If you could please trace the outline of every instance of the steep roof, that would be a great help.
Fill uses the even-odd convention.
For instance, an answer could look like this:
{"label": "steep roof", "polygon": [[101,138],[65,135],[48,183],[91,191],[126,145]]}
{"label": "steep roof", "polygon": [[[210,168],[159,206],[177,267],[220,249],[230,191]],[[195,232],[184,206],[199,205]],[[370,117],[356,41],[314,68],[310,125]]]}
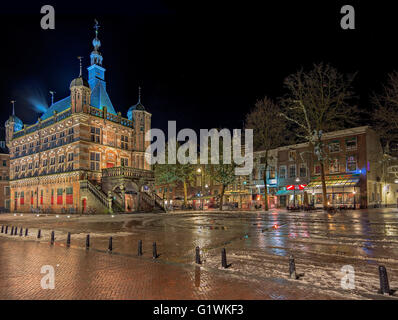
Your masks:
{"label": "steep roof", "polygon": [[69,108],[71,103],[71,97],[69,96],[65,98],[56,102],[50,106],[47,110],[40,118],[43,120],[44,120],[52,116],[53,116],[55,110],[56,111],[59,113]]}
{"label": "steep roof", "polygon": [[103,84],[102,81],[97,81],[97,82],[91,94],[91,105],[99,109],[102,109],[105,105],[107,108],[107,112],[110,113],[117,115],[116,114],[115,110],[112,104]]}

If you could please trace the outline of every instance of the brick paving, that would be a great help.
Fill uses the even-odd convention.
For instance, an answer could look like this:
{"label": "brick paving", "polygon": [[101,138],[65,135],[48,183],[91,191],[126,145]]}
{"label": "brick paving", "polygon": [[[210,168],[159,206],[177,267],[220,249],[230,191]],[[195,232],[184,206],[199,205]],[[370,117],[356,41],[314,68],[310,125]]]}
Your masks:
{"label": "brick paving", "polygon": [[[51,246],[46,243],[0,239],[0,299],[133,299],[179,299],[183,300],[200,299],[330,299],[335,297],[313,291],[307,288],[302,290],[290,282],[282,279],[275,280],[248,278],[231,274],[227,271],[210,270],[193,266],[166,263],[145,258],[138,258],[100,252],[92,250],[88,251],[76,248],[67,248],[58,244]],[[42,265],[52,265],[55,269],[55,289],[41,289],[41,280],[44,275],[40,273]]]}

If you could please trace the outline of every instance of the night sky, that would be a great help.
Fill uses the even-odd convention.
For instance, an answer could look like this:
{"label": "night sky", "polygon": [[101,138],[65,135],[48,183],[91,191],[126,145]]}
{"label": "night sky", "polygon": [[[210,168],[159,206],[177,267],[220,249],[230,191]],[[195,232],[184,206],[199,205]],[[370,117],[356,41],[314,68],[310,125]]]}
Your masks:
{"label": "night sky", "polygon": [[[128,108],[137,102],[138,86],[142,86],[142,101],[147,110],[153,114],[152,127],[165,129],[169,120],[177,120],[177,128],[241,128],[246,114],[258,99],[266,95],[275,98],[283,93],[283,78],[302,67],[308,68],[314,62],[329,62],[343,72],[351,73],[359,71],[355,86],[361,108],[369,110],[368,95],[374,91],[379,91],[387,73],[398,69],[398,19],[395,19],[391,2],[379,1],[366,4],[362,1],[277,1],[277,5],[265,0],[262,6],[241,1],[237,3],[227,2],[186,1],[182,2],[154,0],[136,1],[71,1],[50,1],[36,4],[31,1],[14,1],[1,4],[0,26],[2,59],[0,95],[1,121],[5,122],[11,112],[10,100],[16,99],[16,114],[26,123],[36,123],[39,114],[36,108],[50,103],[49,90],[56,91],[56,100],[69,96],[69,83],[79,74],[78,56],[83,56],[84,67],[88,66],[94,32],[94,18],[98,19],[100,25],[99,36],[106,75],[107,89],[114,107],[125,116]],[[340,25],[340,7],[345,4],[352,4],[356,10],[356,30],[341,30]],[[44,3],[55,7],[55,30],[42,30],[40,8]]]}

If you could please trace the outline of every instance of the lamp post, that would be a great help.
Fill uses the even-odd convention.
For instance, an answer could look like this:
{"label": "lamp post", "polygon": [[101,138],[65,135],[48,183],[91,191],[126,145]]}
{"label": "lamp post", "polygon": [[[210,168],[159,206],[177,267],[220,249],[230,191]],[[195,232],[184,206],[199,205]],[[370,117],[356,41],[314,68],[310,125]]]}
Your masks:
{"label": "lamp post", "polygon": [[356,208],[356,192],[354,189],[353,193],[354,199],[354,211]]}
{"label": "lamp post", "polygon": [[203,180],[202,171],[200,167],[197,170],[197,171],[200,175],[201,187],[200,198],[200,202],[201,210],[203,210],[203,205],[202,201],[203,199]]}
{"label": "lamp post", "polygon": [[[294,185],[294,208],[296,203],[295,195],[296,185]],[[295,180],[297,183],[301,181],[300,180],[298,176]]]}

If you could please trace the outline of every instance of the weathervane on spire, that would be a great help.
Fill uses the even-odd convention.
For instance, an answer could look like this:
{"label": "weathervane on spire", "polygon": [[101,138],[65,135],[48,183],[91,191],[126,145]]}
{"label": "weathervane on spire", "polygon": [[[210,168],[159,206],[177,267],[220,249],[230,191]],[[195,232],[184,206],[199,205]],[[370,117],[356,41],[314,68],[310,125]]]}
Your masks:
{"label": "weathervane on spire", "polygon": [[97,39],[98,34],[98,30],[100,26],[99,25],[98,21],[95,19],[93,20],[95,20],[95,24],[94,29],[95,29],[96,37]]}
{"label": "weathervane on spire", "polygon": [[54,96],[56,92],[54,91],[49,91],[49,92],[51,96],[51,105],[53,105],[54,101]]}
{"label": "weathervane on spire", "polygon": [[15,106],[14,105],[16,101],[14,100],[11,101],[11,102],[13,106],[13,111],[12,115],[15,116]]}
{"label": "weathervane on spire", "polygon": [[80,63],[80,70],[79,77],[82,77],[82,58],[84,57],[81,56],[76,57],[79,59]]}

